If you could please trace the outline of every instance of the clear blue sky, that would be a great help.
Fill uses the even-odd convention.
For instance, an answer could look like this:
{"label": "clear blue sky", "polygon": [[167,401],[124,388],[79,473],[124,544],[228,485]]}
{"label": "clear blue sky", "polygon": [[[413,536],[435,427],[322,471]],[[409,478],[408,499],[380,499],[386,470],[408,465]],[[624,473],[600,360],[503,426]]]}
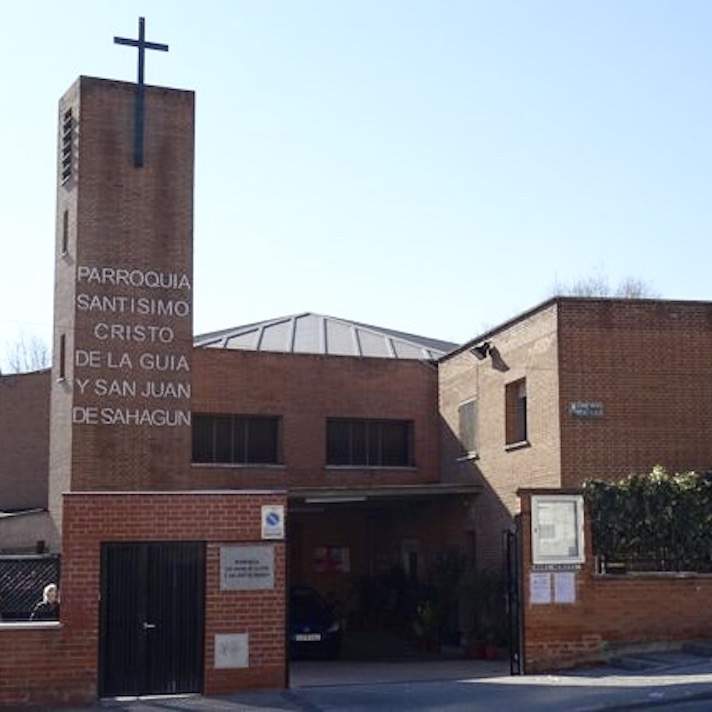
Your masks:
{"label": "clear blue sky", "polygon": [[115,1],[4,3],[0,32],[2,169],[0,173],[2,257],[0,263],[0,350],[21,329],[48,338],[51,334],[56,100],[79,74],[134,80],[136,52],[112,43],[113,35],[135,36],[138,14],[146,15],[148,40],[170,43],[169,54],[149,53],[146,81],[197,91],[195,251],[195,330],[200,332],[298,311],[316,311],[460,342],[549,296],[553,283],[603,272],[614,282],[628,274],[644,279],[666,298],[711,299],[712,159],[712,2],[634,0],[479,2],[393,0],[204,2]]}

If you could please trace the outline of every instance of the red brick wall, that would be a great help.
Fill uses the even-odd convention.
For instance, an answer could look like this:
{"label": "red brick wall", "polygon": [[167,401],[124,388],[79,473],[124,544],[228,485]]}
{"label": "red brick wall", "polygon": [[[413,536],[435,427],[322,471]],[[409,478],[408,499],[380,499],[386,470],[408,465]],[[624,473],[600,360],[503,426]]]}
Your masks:
{"label": "red brick wall", "polygon": [[[662,464],[671,470],[712,469],[712,343],[712,303],[635,300],[597,300],[563,299],[559,306],[559,349],[562,486],[578,486],[588,478],[617,479],[633,472],[648,472],[655,464]],[[602,418],[577,418],[568,413],[569,404],[575,401],[603,402],[604,414]]]}
{"label": "red brick wall", "polygon": [[[482,567],[500,569],[502,556],[502,530],[512,526],[512,517],[518,510],[517,489],[521,487],[554,487],[560,485],[557,349],[557,305],[553,303],[529,317],[507,326],[486,337],[497,351],[480,362],[466,349],[439,363],[439,407],[441,422],[442,475],[444,480],[481,484],[484,490],[475,503],[475,516],[479,563]],[[526,379],[528,426],[528,445],[514,449],[507,448],[505,386],[522,378]],[[458,408],[460,404],[474,398],[478,401],[478,451],[476,459],[464,459],[458,429]]]}
{"label": "red brick wall", "polygon": [[47,491],[49,444],[49,391],[50,371],[0,376],[0,511],[15,509],[47,507]]}
{"label": "red brick wall", "polygon": [[[83,703],[96,699],[99,623],[100,546],[102,541],[198,540],[207,542],[205,633],[205,694],[215,694],[250,687],[282,687],[285,679],[285,554],[283,542],[275,542],[275,587],[273,591],[221,592],[219,586],[219,543],[260,542],[261,504],[285,504],[284,495],[279,493],[131,494],[77,494],[65,495],[64,511],[65,519],[61,587],[62,601],[61,628],[46,630],[0,629],[0,705]],[[250,633],[250,669],[214,670],[214,635],[219,632]]]}
{"label": "red brick wall", "polygon": [[[59,536],[61,525],[61,513],[62,493],[70,488],[72,448],[71,440],[72,432],[71,415],[73,394],[72,390],[74,369],[75,321],[75,283],[78,254],[77,247],[78,203],[78,135],[77,121],[79,117],[80,83],[78,79],[59,100],[57,120],[57,148],[54,274],[54,314],[52,375],[48,384],[50,399],[49,462],[48,507]],[[74,121],[72,141],[73,152],[72,177],[62,184],[62,165],[61,154],[64,113],[71,109]],[[60,350],[61,336],[65,336],[65,379],[60,381]],[[63,251],[64,212],[67,216],[67,251]]]}
{"label": "red brick wall", "polygon": [[531,509],[530,496],[537,491],[522,494],[522,556],[525,671],[531,673],[550,671],[604,660],[617,650],[639,646],[666,646],[692,640],[709,639],[712,634],[712,618],[709,612],[709,603],[712,598],[712,575],[641,574],[637,575],[598,575],[594,573],[590,528],[585,524],[586,561],[576,575],[576,602],[572,604],[530,604],[529,575],[532,569],[531,542]]}
{"label": "red brick wall", "polygon": [[[477,503],[479,560],[498,566],[501,556],[501,530],[511,524],[511,517],[518,509],[516,490],[521,487],[577,487],[588,478],[617,479],[635,471],[646,472],[659,463],[672,470],[712,470],[712,359],[712,303],[641,300],[558,298],[490,333],[486,338],[496,348],[500,358],[478,361],[466,348],[439,363],[442,479],[479,482],[485,488]],[[505,446],[505,385],[526,377],[529,447],[508,451]],[[473,397],[478,400],[479,458],[463,460],[458,434],[457,406]],[[600,418],[579,418],[568,413],[571,402],[602,402],[605,414]]]}
{"label": "red brick wall", "polygon": [[[209,544],[207,548],[207,578],[205,638],[205,694],[224,694],[247,688],[284,688],[286,676],[285,637],[285,545],[279,541],[275,548],[275,591],[220,592],[219,588],[220,544]],[[216,633],[249,633],[249,667],[244,669],[214,669],[214,643]]]}
{"label": "red brick wall", "polygon": [[[381,484],[414,484],[439,481],[438,459],[437,373],[435,367],[418,361],[236,351],[203,348],[193,351],[193,413],[223,413],[282,416],[283,467],[192,466],[189,487],[194,488],[223,488],[289,486],[371,486]],[[415,468],[326,468],[326,421],[328,417],[403,419],[414,421]]]}

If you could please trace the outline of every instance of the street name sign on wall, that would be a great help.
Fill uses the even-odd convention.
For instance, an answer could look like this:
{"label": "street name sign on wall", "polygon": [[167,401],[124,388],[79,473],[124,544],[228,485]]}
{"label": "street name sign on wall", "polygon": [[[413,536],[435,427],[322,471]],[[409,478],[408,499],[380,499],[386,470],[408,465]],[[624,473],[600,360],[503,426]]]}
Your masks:
{"label": "street name sign on wall", "polygon": [[601,418],[604,414],[604,406],[602,402],[571,402],[569,406],[569,412],[572,416],[580,418]]}

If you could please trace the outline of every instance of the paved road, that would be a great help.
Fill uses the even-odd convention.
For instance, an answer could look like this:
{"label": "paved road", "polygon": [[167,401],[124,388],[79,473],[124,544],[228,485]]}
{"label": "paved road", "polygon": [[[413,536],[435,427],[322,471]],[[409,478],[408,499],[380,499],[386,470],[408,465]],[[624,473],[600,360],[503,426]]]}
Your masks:
{"label": "paved road", "polygon": [[[597,712],[604,710],[650,709],[659,708],[689,712],[712,709],[712,658],[670,654],[646,659],[636,659],[623,667],[603,667],[575,673],[552,676],[511,677],[503,675],[473,678],[423,681],[428,672],[428,666],[412,668],[420,679],[399,682],[363,683],[310,686],[281,691],[240,694],[224,698],[172,698],[103,703],[94,709],[116,709],[147,712],[194,710],[210,710],[230,712],[319,712],[371,710],[379,711],[408,710],[445,710],[449,712],[480,712],[538,711]],[[628,671],[624,667],[644,667],[644,670]]]}

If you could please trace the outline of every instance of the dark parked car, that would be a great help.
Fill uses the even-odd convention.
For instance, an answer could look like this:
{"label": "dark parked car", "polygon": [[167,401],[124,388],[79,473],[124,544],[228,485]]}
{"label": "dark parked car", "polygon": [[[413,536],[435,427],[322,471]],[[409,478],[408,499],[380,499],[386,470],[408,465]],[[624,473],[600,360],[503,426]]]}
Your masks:
{"label": "dark parked car", "polygon": [[290,591],[289,616],[290,657],[309,657],[332,658],[338,657],[342,639],[342,627],[340,621],[335,617],[333,609],[329,607],[317,591],[312,588],[304,586],[295,586]]}

